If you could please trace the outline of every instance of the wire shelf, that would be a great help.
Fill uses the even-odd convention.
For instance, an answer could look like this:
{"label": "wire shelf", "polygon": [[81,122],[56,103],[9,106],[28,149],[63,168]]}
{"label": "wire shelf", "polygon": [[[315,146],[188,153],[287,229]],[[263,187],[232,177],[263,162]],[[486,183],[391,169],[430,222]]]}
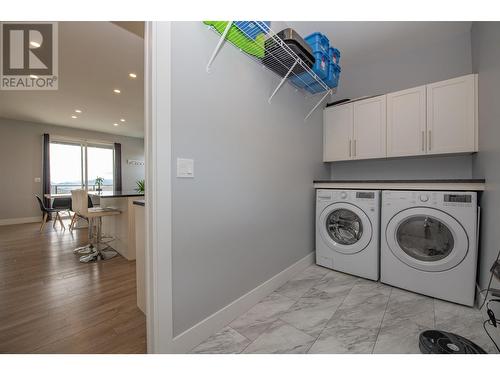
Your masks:
{"label": "wire shelf", "polygon": [[[219,21],[209,23],[209,27],[220,34],[220,39],[213,52],[207,65],[207,72],[209,72],[211,66],[224,42],[228,41],[241,51],[251,58],[267,68],[281,78],[280,82],[268,99],[269,103],[285,82],[288,82],[297,89],[304,92],[309,96],[323,95],[319,101],[306,116],[304,120],[307,120],[326,98],[334,92],[311,68],[308,64],[301,59],[270,27],[268,24],[262,21],[252,21],[252,25],[236,26],[233,21]],[[319,94],[311,94],[306,88],[314,88]],[[257,26],[259,35],[254,31]],[[237,28],[232,28],[233,24]]]}

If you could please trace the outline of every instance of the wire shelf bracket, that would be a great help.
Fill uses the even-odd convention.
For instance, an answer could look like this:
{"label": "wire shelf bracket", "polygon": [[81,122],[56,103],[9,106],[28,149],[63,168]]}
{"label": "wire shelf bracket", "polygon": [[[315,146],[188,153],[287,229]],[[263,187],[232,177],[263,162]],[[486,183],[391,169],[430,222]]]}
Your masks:
{"label": "wire shelf bracket", "polygon": [[210,68],[217,55],[221,48],[232,25],[233,21],[229,21],[224,31],[221,36],[219,41],[214,50],[211,56],[206,68],[207,72],[210,72]]}
{"label": "wire shelf bracket", "polygon": [[[280,81],[268,99],[269,104],[273,98],[283,85],[287,81],[297,89],[311,95],[306,88],[316,87],[314,91],[318,91],[324,95],[305,117],[305,122],[323,102],[328,96],[333,94],[337,90],[331,88],[318,76],[314,72],[269,26],[265,23],[261,21],[253,21],[266,36],[265,43],[259,44],[256,39],[245,27],[236,26],[241,33],[228,39],[228,34],[232,26],[234,26],[234,21],[227,21],[224,30],[218,29],[221,31],[219,40],[207,64],[206,70],[209,72],[212,65],[225,41],[228,41],[241,51],[267,68],[280,77]],[[247,46],[251,44],[251,52],[242,48],[240,42],[244,42]],[[263,59],[264,55],[268,62],[264,65]],[[209,28],[216,30],[213,25]],[[256,56],[256,51],[260,55]]]}

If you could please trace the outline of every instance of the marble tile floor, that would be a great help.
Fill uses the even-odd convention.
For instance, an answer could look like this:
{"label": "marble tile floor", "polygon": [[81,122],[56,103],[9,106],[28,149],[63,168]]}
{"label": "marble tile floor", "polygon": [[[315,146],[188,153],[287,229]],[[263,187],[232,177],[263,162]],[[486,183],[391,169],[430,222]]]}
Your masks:
{"label": "marble tile floor", "polygon": [[471,308],[420,295],[379,283],[312,265],[232,322],[226,327],[193,349],[192,353],[234,354],[239,353],[319,353],[330,354],[353,353],[420,353],[418,346],[418,337],[421,331],[428,329],[440,329],[454,332],[470,339],[490,353],[497,353],[483,330],[481,313],[475,308]]}

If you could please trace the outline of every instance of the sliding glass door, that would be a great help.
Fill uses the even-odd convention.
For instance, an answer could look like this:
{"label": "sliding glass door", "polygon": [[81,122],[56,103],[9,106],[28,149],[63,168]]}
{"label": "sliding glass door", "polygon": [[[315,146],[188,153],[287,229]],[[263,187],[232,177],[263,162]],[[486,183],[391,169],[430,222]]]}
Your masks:
{"label": "sliding glass door", "polygon": [[[87,164],[87,178],[86,178],[88,190],[96,190],[100,188],[103,191],[113,191],[114,187],[113,188],[114,155],[113,146],[109,145],[94,145],[88,144],[86,146]],[[97,184],[97,180],[99,180],[103,183],[101,185]]]}
{"label": "sliding glass door", "polygon": [[112,191],[114,187],[113,175],[114,167],[114,154],[113,145],[63,140],[55,140],[50,142],[50,168],[51,194],[62,194],[69,193],[75,189],[82,188],[91,191],[101,190],[104,191]]}

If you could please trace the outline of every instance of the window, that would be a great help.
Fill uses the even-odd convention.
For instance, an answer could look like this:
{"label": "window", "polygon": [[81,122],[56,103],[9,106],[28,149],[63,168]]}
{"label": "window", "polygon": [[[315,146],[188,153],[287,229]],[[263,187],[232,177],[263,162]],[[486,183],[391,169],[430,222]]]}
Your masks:
{"label": "window", "polygon": [[95,182],[98,177],[102,178],[100,188],[104,191],[112,191],[114,186],[113,180],[114,162],[114,152],[113,145],[89,143],[85,142],[59,141],[55,140],[50,143],[50,166],[51,194],[61,194],[68,193],[72,190],[79,188],[83,188],[91,191],[98,190],[100,186]]}
{"label": "window", "polygon": [[112,191],[113,189],[114,154],[112,146],[94,145],[87,145],[86,149],[87,151],[87,182],[88,190],[94,190],[98,189],[96,182],[96,178],[100,177],[104,179],[101,188],[104,191]]}

